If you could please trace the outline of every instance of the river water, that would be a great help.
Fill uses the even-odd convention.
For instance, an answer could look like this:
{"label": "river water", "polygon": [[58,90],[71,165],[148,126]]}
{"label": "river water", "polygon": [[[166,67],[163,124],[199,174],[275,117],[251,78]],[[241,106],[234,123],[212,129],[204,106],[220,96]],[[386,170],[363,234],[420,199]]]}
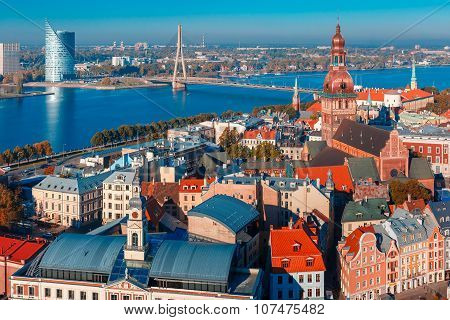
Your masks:
{"label": "river water", "polygon": [[[186,91],[172,92],[170,87],[149,88],[118,90],[98,90],[50,87],[45,90],[55,92],[55,95],[33,97],[18,99],[0,99],[0,150],[43,140],[49,140],[56,151],[72,149],[87,146],[92,135],[97,131],[117,127],[123,124],[140,124],[206,112],[220,113],[229,109],[247,112],[258,106],[270,104],[290,104],[292,93],[267,90],[203,85],[192,85]],[[355,82],[364,86],[373,87],[396,88],[403,87],[410,81],[411,69],[396,69],[394,70],[365,70],[351,72]],[[262,75],[238,80],[254,83],[273,85],[293,85],[297,76],[300,87],[319,88],[323,82],[325,72],[304,73],[280,75]],[[420,87],[434,85],[440,89],[450,88],[450,66],[440,67],[418,68],[416,72]],[[301,95],[302,101],[312,100],[311,94]]]}

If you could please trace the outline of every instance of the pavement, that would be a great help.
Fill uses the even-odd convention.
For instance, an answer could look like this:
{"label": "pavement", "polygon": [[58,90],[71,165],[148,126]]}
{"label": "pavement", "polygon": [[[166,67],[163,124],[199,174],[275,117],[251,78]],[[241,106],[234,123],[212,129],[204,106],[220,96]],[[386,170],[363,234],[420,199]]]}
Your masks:
{"label": "pavement", "polygon": [[395,297],[396,300],[436,300],[447,299],[447,293],[448,281],[440,281],[442,282],[428,284],[414,289],[410,289],[406,291],[396,294]]}

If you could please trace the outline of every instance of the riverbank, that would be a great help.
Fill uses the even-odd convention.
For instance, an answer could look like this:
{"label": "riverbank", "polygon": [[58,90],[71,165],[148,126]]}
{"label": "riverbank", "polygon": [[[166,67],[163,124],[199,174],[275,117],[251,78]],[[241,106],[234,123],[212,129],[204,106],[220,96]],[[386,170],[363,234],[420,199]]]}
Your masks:
{"label": "riverbank", "polygon": [[0,99],[13,99],[30,97],[43,96],[48,95],[52,95],[55,93],[51,92],[42,92],[36,91],[34,92],[28,92],[20,94],[0,94]]}

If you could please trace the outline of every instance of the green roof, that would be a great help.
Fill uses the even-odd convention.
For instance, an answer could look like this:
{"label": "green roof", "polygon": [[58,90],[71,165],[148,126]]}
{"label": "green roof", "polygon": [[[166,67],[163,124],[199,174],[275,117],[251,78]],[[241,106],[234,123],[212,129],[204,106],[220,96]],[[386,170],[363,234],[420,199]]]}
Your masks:
{"label": "green roof", "polygon": [[357,202],[351,201],[347,203],[343,212],[342,219],[342,223],[348,222],[361,221],[371,221],[378,220],[387,219],[387,216],[383,213],[389,212],[389,208],[386,199],[378,198],[373,199],[369,199]]}
{"label": "green roof", "polygon": [[434,175],[432,171],[429,163],[427,159],[425,158],[412,158],[411,160],[409,174],[409,178],[414,179],[420,180],[423,179],[434,179]]}
{"label": "green roof", "polygon": [[379,174],[375,162],[373,158],[348,158],[348,165],[352,179],[353,181],[357,181],[361,179],[364,180],[369,178],[373,181],[380,181]]}
{"label": "green roof", "polygon": [[150,276],[155,278],[164,279],[202,281],[207,281],[227,283],[230,272],[231,265],[235,249],[235,245],[200,242],[192,242],[172,240],[166,240],[160,246],[153,260],[150,272]]}
{"label": "green roof", "polygon": [[244,228],[251,222],[255,220],[259,215],[258,211],[252,206],[238,199],[224,195],[215,195],[215,196],[205,201],[188,212],[188,216],[192,216],[207,217],[213,219],[226,227],[235,234],[236,234]]}
{"label": "green roof", "polygon": [[105,236],[78,234],[64,233],[50,244],[41,261],[39,268],[60,270],[81,271],[109,274],[120,251],[123,247],[126,241],[126,237],[122,236]]}

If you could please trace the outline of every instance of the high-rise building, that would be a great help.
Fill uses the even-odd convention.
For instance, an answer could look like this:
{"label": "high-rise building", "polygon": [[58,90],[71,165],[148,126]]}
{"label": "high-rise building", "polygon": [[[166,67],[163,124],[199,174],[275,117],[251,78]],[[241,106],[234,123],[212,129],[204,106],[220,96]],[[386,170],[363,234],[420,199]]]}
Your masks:
{"label": "high-rise building", "polygon": [[322,140],[327,142],[328,145],[331,146],[333,136],[340,124],[345,119],[349,119],[355,122],[356,114],[356,95],[354,91],[354,84],[351,75],[347,72],[345,45],[345,40],[341,34],[340,25],[337,23],[336,32],[332,39],[331,60],[328,74],[325,79],[321,96],[322,114]]}
{"label": "high-rise building", "polygon": [[75,78],[75,71],[74,67],[75,63],[75,33],[66,31],[55,31],[47,21],[45,23],[45,43],[46,41],[45,50],[45,80],[48,82],[58,82]]}
{"label": "high-rise building", "polygon": [[14,73],[20,70],[20,47],[19,43],[0,43],[0,75],[4,75],[10,73]]}

